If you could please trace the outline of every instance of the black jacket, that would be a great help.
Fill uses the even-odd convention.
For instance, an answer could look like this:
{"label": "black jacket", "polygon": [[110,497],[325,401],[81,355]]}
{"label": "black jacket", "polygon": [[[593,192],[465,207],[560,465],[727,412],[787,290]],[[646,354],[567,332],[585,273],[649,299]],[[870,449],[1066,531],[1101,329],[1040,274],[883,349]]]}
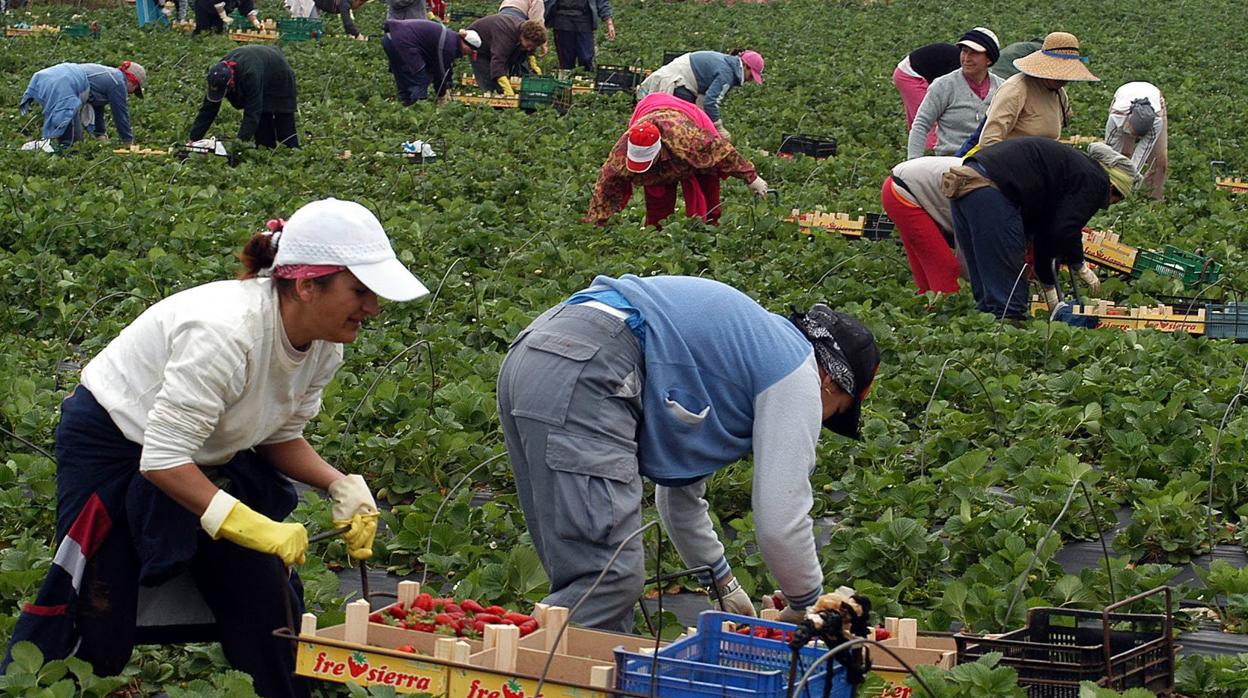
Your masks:
{"label": "black jacket", "polygon": [[1020,208],[1026,236],[1033,241],[1035,272],[1043,284],[1054,285],[1050,261],[1054,259],[1073,267],[1083,263],[1082,229],[1098,210],[1107,206],[1110,187],[1108,175],[1102,166],[1081,151],[1048,138],[1024,137],[1000,142],[978,152],[966,161],[978,165],[1008,199]]}
{"label": "black jacket", "polygon": [[[262,113],[294,113],[296,109],[296,97],[295,76],[281,51],[275,47],[262,45],[245,45],[231,51],[222,60],[235,62],[235,85],[224,97],[235,107],[244,111],[237,138],[244,141],[251,140],[254,136]],[[221,103],[208,101],[205,97],[191,130],[190,140],[198,140],[204,136],[215,120]]]}

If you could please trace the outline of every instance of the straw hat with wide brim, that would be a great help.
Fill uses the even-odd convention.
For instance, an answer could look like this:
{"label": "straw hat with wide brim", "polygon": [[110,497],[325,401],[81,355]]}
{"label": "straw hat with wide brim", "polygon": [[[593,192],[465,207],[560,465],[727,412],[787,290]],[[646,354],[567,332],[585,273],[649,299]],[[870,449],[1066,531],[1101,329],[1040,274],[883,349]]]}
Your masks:
{"label": "straw hat with wide brim", "polygon": [[1054,32],[1047,35],[1040,50],[1013,61],[1013,66],[1026,75],[1034,78],[1067,81],[1082,81],[1091,82],[1100,80],[1084,65],[1089,59],[1080,55],[1079,41],[1075,35],[1065,32]]}

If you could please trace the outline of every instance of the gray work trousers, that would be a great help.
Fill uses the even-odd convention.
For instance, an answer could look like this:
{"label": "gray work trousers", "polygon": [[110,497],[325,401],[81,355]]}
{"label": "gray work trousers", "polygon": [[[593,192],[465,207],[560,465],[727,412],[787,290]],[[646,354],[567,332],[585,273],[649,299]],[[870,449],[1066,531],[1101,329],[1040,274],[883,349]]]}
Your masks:
{"label": "gray work trousers", "polygon": [[[537,553],[550,580],[550,593],[543,602],[571,608],[587,592],[621,542],[641,526],[642,481],[637,460],[637,432],[642,413],[641,387],[644,382],[644,364],[639,342],[624,321],[591,307],[559,305],[540,316],[515,339],[502,365],[497,388],[499,414],[521,506]],[[632,631],[634,620],[632,609],[642,591],[645,571],[641,536],[627,544],[598,587],[571,619],[580,625],[612,631]]]}

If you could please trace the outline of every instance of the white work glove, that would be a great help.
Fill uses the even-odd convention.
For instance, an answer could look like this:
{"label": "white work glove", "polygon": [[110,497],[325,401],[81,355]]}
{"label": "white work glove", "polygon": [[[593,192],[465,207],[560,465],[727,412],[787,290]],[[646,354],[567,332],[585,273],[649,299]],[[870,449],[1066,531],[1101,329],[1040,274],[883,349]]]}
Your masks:
{"label": "white work glove", "polygon": [[724,610],[729,613],[746,616],[755,617],[757,613],[749,596],[741,587],[740,583],[735,578],[726,584],[719,587],[719,592],[723,605]]}
{"label": "white work glove", "polygon": [[175,8],[175,4],[172,2],[165,2],[162,9],[163,14],[168,18],[172,18],[174,14]]}
{"label": "white work glove", "polygon": [[220,19],[226,27],[229,27],[234,21],[232,17],[228,16],[225,10],[225,2],[217,3],[214,6]]}
{"label": "white work glove", "polygon": [[366,559],[371,556],[379,515],[374,499],[362,476],[353,474],[332,482],[327,490],[333,500],[332,515],[335,527],[351,526],[341,536],[346,543],[349,556],[356,559]]}
{"label": "white work glove", "polygon": [[768,186],[766,181],[760,176],[756,176],[756,179],[749,184],[748,187],[752,193],[761,197],[766,195],[768,191]]}
{"label": "white work glove", "polygon": [[1049,310],[1053,310],[1060,301],[1056,288],[1052,286],[1042,286],[1043,296]]}
{"label": "white work glove", "polygon": [[722,120],[718,120],[712,123],[721,137],[731,142],[732,138],[730,132],[722,125]]}
{"label": "white work glove", "polygon": [[262,27],[260,20],[258,18],[257,12],[258,11],[254,10],[247,14],[247,18],[252,26],[256,29],[261,29]]}
{"label": "white work glove", "polygon": [[1090,294],[1094,296],[1100,292],[1100,281],[1093,271],[1089,268],[1087,264],[1082,264],[1076,271],[1077,275],[1087,286]]}
{"label": "white work glove", "polygon": [[777,616],[777,620],[781,622],[796,624],[806,617],[806,609],[798,610],[786,604]]}

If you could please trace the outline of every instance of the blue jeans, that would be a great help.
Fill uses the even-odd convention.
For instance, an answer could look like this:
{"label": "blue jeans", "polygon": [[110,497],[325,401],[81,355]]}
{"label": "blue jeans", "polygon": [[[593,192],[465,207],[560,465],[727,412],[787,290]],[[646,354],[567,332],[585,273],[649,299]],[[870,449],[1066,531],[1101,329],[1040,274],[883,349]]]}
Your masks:
{"label": "blue jeans", "polygon": [[994,187],[983,187],[952,201],[952,212],[958,249],[964,254],[977,308],[998,318],[1020,319],[1025,318],[1029,285],[1024,271],[1026,242],[1020,208]]}
{"label": "blue jeans", "polygon": [[382,36],[382,47],[389,61],[389,68],[394,78],[400,101],[405,106],[428,97],[428,89],[430,82],[428,71],[413,72],[408,68],[388,34]]}
{"label": "blue jeans", "polygon": [[595,54],[594,31],[582,32],[562,30],[554,30],[554,36],[560,69],[574,69],[578,61],[587,71],[593,71]]}

